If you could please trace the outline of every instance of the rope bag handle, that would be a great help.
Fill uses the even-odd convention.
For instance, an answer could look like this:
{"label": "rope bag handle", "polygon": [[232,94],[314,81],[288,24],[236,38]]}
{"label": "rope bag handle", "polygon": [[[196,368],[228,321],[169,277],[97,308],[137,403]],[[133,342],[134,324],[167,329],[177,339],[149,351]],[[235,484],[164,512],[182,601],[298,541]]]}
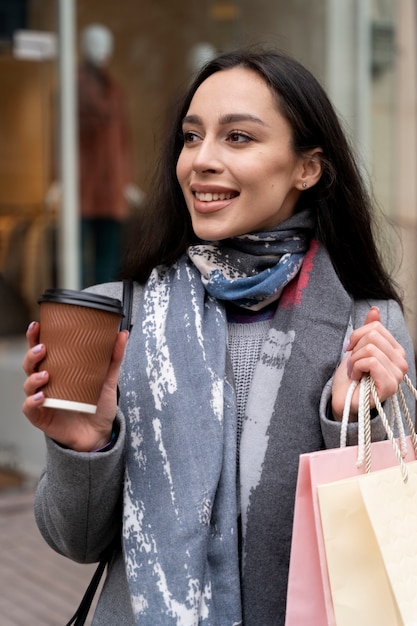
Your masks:
{"label": "rope bag handle", "polygon": [[[355,389],[359,384],[358,427],[358,448],[357,467],[365,466],[365,473],[371,472],[371,415],[370,402],[372,398],[396,457],[399,464],[404,482],[408,481],[408,470],[404,459],[407,453],[407,445],[404,424],[405,420],[416,457],[417,459],[417,437],[415,427],[409,411],[401,385],[404,384],[410,391],[417,402],[417,390],[412,383],[409,377],[405,375],[395,394],[385,401],[390,409],[391,420],[388,419],[384,408],[379,398],[373,378],[369,374],[363,376],[360,381],[352,381],[346,397],[342,419],[340,442],[340,447],[347,447],[347,430],[352,398]],[[393,434],[396,428],[398,435]]]}

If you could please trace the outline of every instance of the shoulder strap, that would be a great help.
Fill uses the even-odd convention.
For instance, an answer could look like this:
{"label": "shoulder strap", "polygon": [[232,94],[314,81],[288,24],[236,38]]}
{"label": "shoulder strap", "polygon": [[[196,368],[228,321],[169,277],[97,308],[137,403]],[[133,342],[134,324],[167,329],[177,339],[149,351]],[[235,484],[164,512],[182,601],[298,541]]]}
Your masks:
{"label": "shoulder strap", "polygon": [[83,626],[85,623],[93,600],[104,572],[111,558],[110,549],[107,554],[103,557],[94,573],[92,578],[84,595],[76,611],[66,626]]}
{"label": "shoulder strap", "polygon": [[134,285],[133,280],[129,279],[125,279],[123,282],[123,293],[122,300],[124,315],[120,326],[120,330],[131,330],[132,326],[132,315],[133,297]]}

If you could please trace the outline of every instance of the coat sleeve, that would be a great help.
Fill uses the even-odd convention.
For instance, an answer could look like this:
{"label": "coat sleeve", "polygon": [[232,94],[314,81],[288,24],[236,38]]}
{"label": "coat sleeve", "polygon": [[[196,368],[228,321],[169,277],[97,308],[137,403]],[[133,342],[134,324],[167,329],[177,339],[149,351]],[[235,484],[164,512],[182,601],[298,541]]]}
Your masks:
{"label": "coat sleeve", "polygon": [[120,531],[121,525],[121,502],[123,485],[124,467],[125,425],[122,416],[119,412],[117,418],[120,428],[118,438],[113,448],[107,452],[80,453],[63,448],[47,437],[47,461],[36,490],[34,510],[38,527],[45,541],[57,552],[80,563],[88,563],[98,561],[102,553]]}
{"label": "coat sleeve", "polygon": [[[397,302],[391,300],[383,301],[355,301],[353,326],[356,328],[362,325],[371,306],[378,306],[381,314],[381,321],[405,350],[409,367],[408,375],[415,385],[416,379],[414,347],[401,309]],[[333,379],[330,379],[324,387],[320,404],[320,419],[325,448],[340,447],[340,440],[341,423],[333,420],[330,407],[331,403],[331,392]],[[386,433],[380,418],[376,417],[371,421],[372,441],[382,440],[386,438]],[[347,439],[348,445],[356,445],[358,438],[357,423],[349,423],[348,428],[348,435]],[[411,393],[405,388],[404,392],[413,421],[415,424],[415,409],[416,403]]]}

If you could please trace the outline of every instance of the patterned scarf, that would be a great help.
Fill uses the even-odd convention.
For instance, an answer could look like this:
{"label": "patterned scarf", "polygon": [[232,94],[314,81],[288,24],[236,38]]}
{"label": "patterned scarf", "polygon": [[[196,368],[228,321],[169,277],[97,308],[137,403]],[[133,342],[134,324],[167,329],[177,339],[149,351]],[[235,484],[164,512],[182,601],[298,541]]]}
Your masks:
{"label": "patterned scarf", "polygon": [[352,301],[339,282],[325,250],[313,240],[298,277],[285,287],[252,380],[240,448],[240,486],[243,527],[243,571],[239,567],[236,455],[237,410],[230,362],[227,352],[227,325],[224,304],[207,293],[199,272],[186,254],[174,267],[156,267],[142,293],[139,312],[130,337],[121,375],[121,406],[127,421],[126,474],[124,494],[123,545],[135,621],[139,626],[223,626],[283,626],[293,507],[299,453],[323,446],[317,410],[322,390],[340,357]]}
{"label": "patterned scarf", "polygon": [[216,243],[203,242],[189,248],[188,253],[191,259],[202,275],[202,281],[209,294],[218,299],[232,302],[236,305],[256,311],[279,298],[283,289],[298,273],[308,247],[313,221],[308,211],[303,211],[286,221],[284,228],[280,225],[270,231],[244,235]]}

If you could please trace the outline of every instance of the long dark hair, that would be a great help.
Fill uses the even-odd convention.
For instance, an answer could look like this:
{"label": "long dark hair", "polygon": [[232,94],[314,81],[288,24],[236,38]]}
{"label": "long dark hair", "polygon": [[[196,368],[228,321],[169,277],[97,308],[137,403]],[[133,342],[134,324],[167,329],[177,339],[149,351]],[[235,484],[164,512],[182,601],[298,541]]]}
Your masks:
{"label": "long dark hair", "polygon": [[195,92],[211,74],[239,66],[253,70],[264,79],[276,99],[278,109],[291,125],[294,152],[299,155],[319,146],[322,150],[322,174],[318,184],[303,192],[297,206],[297,210],[309,205],[316,215],[316,237],[327,249],[335,269],[345,288],[353,297],[401,300],[393,281],[384,266],[377,246],[373,204],[341,124],[329,99],[317,79],[299,62],[283,53],[269,50],[245,49],[221,54],[204,66],[182,98],[174,112],[148,197],[148,204],[137,239],[130,248],[126,257],[124,275],[145,283],[153,267],[161,263],[170,264],[176,260],[195,239],[185,201],[176,176],[176,164],[183,145],[181,126]]}

